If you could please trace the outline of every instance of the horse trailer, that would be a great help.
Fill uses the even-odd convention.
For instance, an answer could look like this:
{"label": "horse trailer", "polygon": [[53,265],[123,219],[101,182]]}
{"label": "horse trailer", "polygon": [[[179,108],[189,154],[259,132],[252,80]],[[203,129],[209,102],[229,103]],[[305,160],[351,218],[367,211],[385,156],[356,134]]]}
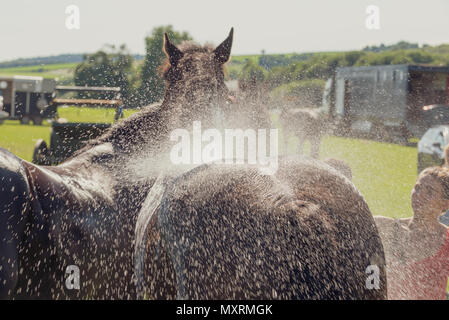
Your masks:
{"label": "horse trailer", "polygon": [[388,65],[338,68],[332,78],[327,81],[324,92],[322,110],[331,116],[340,127],[345,128],[347,132],[368,134],[371,136],[397,138],[402,141],[407,140],[412,137],[420,138],[430,126],[448,123],[449,111],[449,67],[411,65],[405,64],[403,65]]}
{"label": "horse trailer", "polygon": [[0,95],[2,102],[2,111],[8,113],[6,119],[15,120],[20,120],[21,123],[29,123],[31,119],[34,124],[41,124],[44,118],[51,118],[56,111],[56,107],[48,106],[54,97],[56,84],[55,80],[51,79],[45,79],[41,77],[27,76],[0,76]]}

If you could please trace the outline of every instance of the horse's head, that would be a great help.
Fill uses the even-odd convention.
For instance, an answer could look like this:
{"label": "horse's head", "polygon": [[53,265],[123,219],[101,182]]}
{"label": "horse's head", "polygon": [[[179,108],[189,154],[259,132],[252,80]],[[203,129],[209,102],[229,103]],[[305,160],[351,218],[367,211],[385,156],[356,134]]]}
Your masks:
{"label": "horse's head", "polygon": [[[149,145],[151,150],[161,147],[161,141],[165,141],[162,135],[176,128],[192,128],[193,121],[201,121],[202,127],[221,127],[224,108],[229,102],[229,93],[224,81],[224,64],[229,61],[233,38],[233,28],[229,35],[220,45],[215,48],[209,45],[201,46],[189,42],[185,42],[177,46],[172,43],[166,33],[164,39],[164,48],[167,58],[165,63],[160,70],[166,82],[164,101],[159,105],[148,106],[144,111],[137,113],[126,119],[116,124],[99,138],[92,140],[83,148],[75,153],[74,157],[103,143],[109,142],[113,143],[114,150],[126,150],[126,156],[135,151],[149,150],[144,146]],[[156,153],[161,154],[160,149]]]}
{"label": "horse's head", "polygon": [[163,70],[163,74],[166,81],[166,93],[165,100],[175,104],[182,109],[181,113],[192,119],[196,119],[208,117],[228,99],[229,92],[224,82],[224,64],[229,61],[233,38],[233,27],[228,36],[220,45],[215,48],[209,45],[204,46],[200,46],[190,42],[185,42],[177,47],[170,40],[167,34],[165,34],[164,43],[164,50],[167,56],[167,60]]}

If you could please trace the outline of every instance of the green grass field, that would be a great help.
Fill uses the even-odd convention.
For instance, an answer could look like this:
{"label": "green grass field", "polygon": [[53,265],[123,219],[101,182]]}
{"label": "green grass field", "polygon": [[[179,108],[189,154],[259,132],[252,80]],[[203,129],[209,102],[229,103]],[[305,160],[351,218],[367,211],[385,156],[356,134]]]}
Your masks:
{"label": "green grass field", "polygon": [[[34,147],[35,144],[38,139],[43,139],[49,144],[50,136],[51,124],[45,121],[42,126],[26,125],[22,125],[17,121],[6,120],[3,124],[0,124],[0,147],[7,149],[25,160],[31,161]],[[111,109],[92,108],[60,107],[58,110],[59,116],[66,119],[70,122],[87,122],[112,123],[114,118],[115,110]],[[128,116],[136,111],[134,110],[125,110],[125,116]]]}
{"label": "green grass field", "polygon": [[40,76],[46,78],[52,78],[50,79],[58,78],[59,81],[70,78],[73,78],[73,72],[77,64],[78,63],[65,63],[61,64],[55,64],[41,65],[21,67],[5,68],[0,68],[0,76],[24,75],[27,76]]}
{"label": "green grass field", "polygon": [[[329,136],[325,136],[322,142],[320,155],[322,159],[330,157],[345,160],[352,168],[354,182],[364,196],[373,214],[394,217],[406,217],[412,215],[410,200],[410,193],[417,176],[416,162],[417,158],[416,148],[395,145],[364,140],[353,139]],[[33,149],[37,139],[41,138],[49,142],[50,130],[50,124],[46,123],[42,126],[20,125],[18,121],[5,121],[0,127],[0,146],[7,149],[22,158],[31,161]],[[78,108],[69,107],[67,108],[59,108],[60,117],[66,118],[69,122],[112,122],[114,115],[114,109]],[[297,152],[296,140],[293,136],[289,141],[287,154],[292,154]],[[125,116],[129,116],[135,110],[125,110]],[[279,143],[280,153],[284,154],[283,143]]]}

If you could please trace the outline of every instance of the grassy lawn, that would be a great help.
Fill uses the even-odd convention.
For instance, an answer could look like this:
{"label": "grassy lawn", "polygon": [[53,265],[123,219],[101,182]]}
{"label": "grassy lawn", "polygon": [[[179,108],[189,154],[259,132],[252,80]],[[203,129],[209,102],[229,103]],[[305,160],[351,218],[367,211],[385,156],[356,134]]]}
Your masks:
{"label": "grassy lawn", "polygon": [[[395,145],[364,140],[325,136],[321,145],[321,159],[331,157],[344,160],[351,166],[353,173],[353,181],[364,196],[373,214],[394,217],[406,217],[412,214],[410,203],[410,193],[416,178],[416,163],[417,155],[416,148]],[[0,146],[31,162],[33,149],[37,139],[41,138],[49,142],[50,130],[50,124],[46,123],[42,126],[20,125],[18,121],[6,121],[0,127]],[[58,109],[60,116],[71,122],[112,122],[114,115],[114,109],[82,108],[67,107]],[[295,138],[291,137],[288,146],[288,155],[298,152]],[[283,143],[279,143],[280,153],[284,154]],[[125,110],[125,116],[132,114],[135,110]],[[306,154],[308,147],[306,143]]]}
{"label": "grassy lawn", "polygon": [[30,66],[7,68],[0,68],[0,76],[24,75],[27,76],[40,76],[51,79],[56,78],[60,79],[71,78],[73,77],[73,72],[77,64],[78,63],[63,63],[59,64],[54,64],[42,65]]}
{"label": "grassy lawn", "polygon": [[7,149],[18,156],[26,160],[31,161],[34,146],[37,140],[41,138],[48,142],[50,137],[50,126],[47,124],[40,126],[22,125],[17,121],[6,121],[2,124],[0,124],[0,147]]}
{"label": "grassy lawn", "polygon": [[[31,161],[35,143],[39,139],[44,139],[49,145],[51,127],[50,123],[44,121],[42,126],[26,125],[22,125],[17,121],[9,121],[9,120],[0,125],[0,147],[4,148],[26,160]],[[63,107],[58,109],[59,116],[66,119],[70,122],[86,122],[109,123],[113,122],[115,111],[114,109],[94,108],[89,108]],[[125,117],[135,112],[135,110],[125,110]]]}
{"label": "grassy lawn", "polygon": [[320,155],[321,158],[331,157],[344,160],[349,164],[353,172],[353,181],[365,198],[373,214],[400,218],[412,215],[412,210],[410,202],[410,194],[417,177],[417,152],[416,148],[400,146],[396,145],[363,140],[349,139],[337,137],[325,137],[322,143],[322,151]]}
{"label": "grassy lawn", "polygon": [[[59,116],[66,119],[70,122],[87,122],[108,123],[112,123],[114,118],[115,113],[115,109],[111,108],[108,109],[104,108],[88,108],[66,107],[59,107],[58,112]],[[127,117],[132,114],[136,112],[136,110],[124,110],[124,116]]]}

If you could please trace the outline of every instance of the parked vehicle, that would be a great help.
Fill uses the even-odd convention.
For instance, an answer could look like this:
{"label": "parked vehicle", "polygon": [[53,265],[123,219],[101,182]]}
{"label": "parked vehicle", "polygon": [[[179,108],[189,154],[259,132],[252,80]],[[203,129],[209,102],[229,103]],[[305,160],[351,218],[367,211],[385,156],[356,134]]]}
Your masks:
{"label": "parked vehicle", "polygon": [[406,141],[412,137],[421,138],[429,127],[440,124],[448,123],[449,115],[449,108],[445,105],[449,104],[449,67],[410,65],[390,65],[359,67],[348,67],[338,68],[334,76],[327,81],[323,98],[323,108],[334,120],[340,128],[344,128],[347,132],[364,133],[372,137],[389,138],[400,141]]}
{"label": "parked vehicle", "polygon": [[[45,79],[41,77],[21,76],[0,76],[0,124],[3,119],[18,120],[23,124],[28,124],[31,120],[36,125],[40,125],[44,119],[52,119],[57,118],[57,107],[61,105],[80,106],[99,106],[109,108],[123,109],[123,103],[120,97],[120,87],[114,87],[57,86],[55,80],[51,79]],[[83,99],[65,98],[57,97],[57,94],[63,94],[69,92],[93,92],[110,95],[111,99]]]}
{"label": "parked vehicle", "polygon": [[32,120],[35,125],[40,125],[45,118],[53,118],[56,112],[56,106],[49,106],[55,94],[55,90],[56,82],[52,79],[45,79],[41,77],[23,76],[0,76],[0,95],[2,98],[2,104],[0,111],[6,112],[8,115],[7,119],[18,120],[22,123],[27,124]]}
{"label": "parked vehicle", "polygon": [[447,125],[440,125],[429,128],[419,141],[417,145],[418,151],[418,174],[423,170],[428,167],[435,166],[441,166],[444,162],[444,154],[443,150],[449,143],[449,124]]}
{"label": "parked vehicle", "polygon": [[0,96],[0,125],[3,121],[3,120],[8,118],[9,116],[9,114],[1,109],[3,109],[3,98],[4,97]]}
{"label": "parked vehicle", "polygon": [[[61,123],[53,120],[50,138],[50,146],[42,139],[38,140],[35,145],[33,155],[33,163],[41,165],[56,165],[61,163],[74,154],[78,150],[84,146],[86,142],[99,136],[112,125],[108,123]],[[110,100],[86,99],[55,99],[51,102],[55,105],[68,104],[76,106],[91,105],[99,105],[105,107],[116,107],[114,122],[123,117],[123,111],[124,107],[121,100],[114,99]],[[91,87],[61,87],[56,88],[62,91],[82,91],[105,92],[112,92],[118,94],[121,88]]]}
{"label": "parked vehicle", "polygon": [[49,147],[43,139],[39,139],[36,143],[34,149],[32,162],[39,165],[56,165],[61,163],[74,154],[78,150],[83,147],[86,142],[99,136],[111,126],[107,123],[63,123],[53,122],[50,137],[50,143]]}

